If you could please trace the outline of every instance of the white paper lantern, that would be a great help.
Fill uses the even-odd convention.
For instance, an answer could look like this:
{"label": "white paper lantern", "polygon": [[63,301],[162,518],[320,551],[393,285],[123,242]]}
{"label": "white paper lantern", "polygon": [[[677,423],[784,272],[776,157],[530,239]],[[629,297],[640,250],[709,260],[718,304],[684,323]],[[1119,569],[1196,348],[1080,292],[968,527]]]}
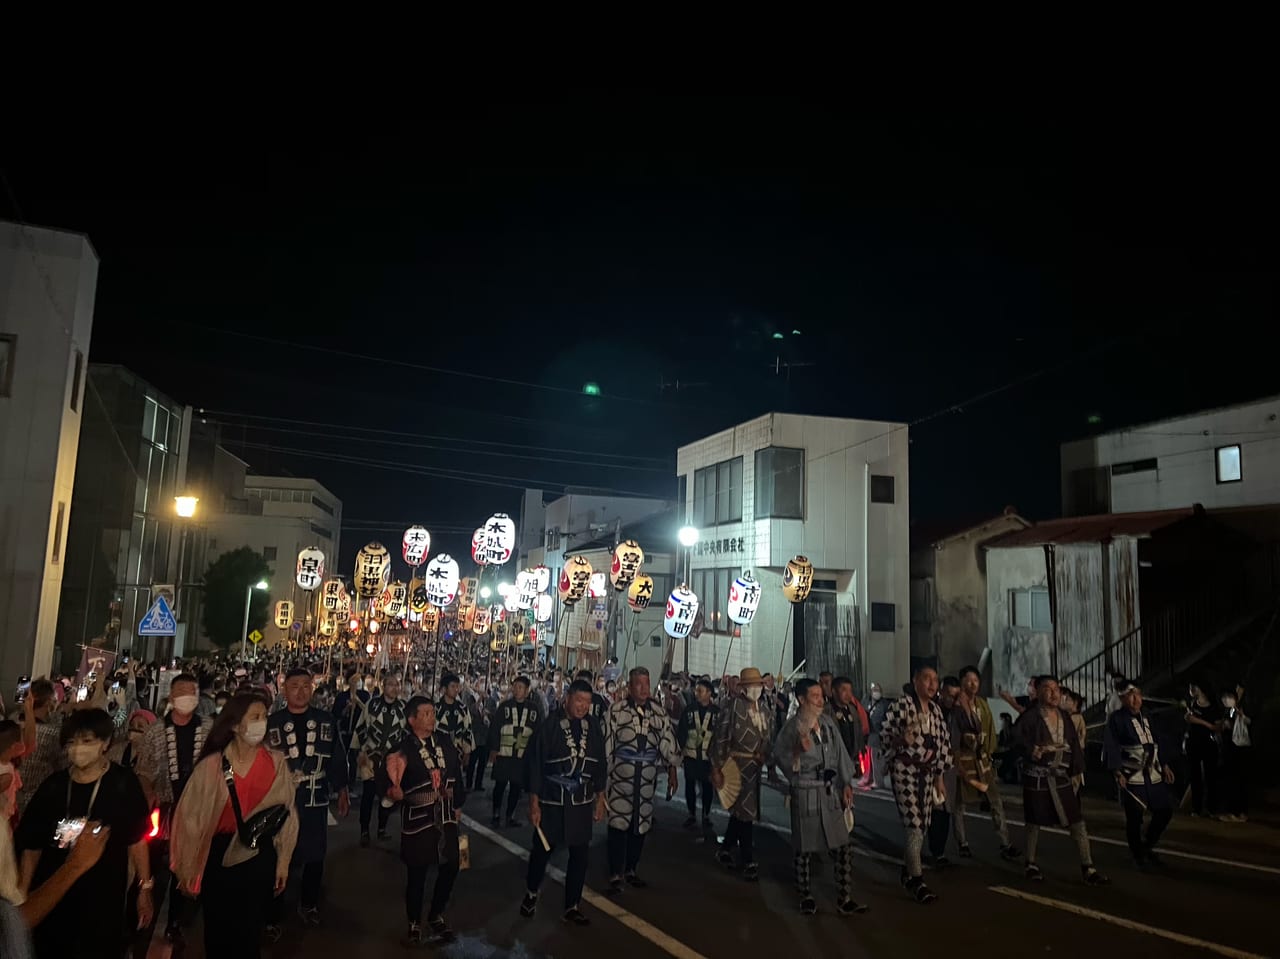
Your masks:
{"label": "white paper lantern", "polygon": [[486,566],[487,562],[484,545],[485,537],[485,530],[482,526],[474,531],[471,548],[472,558],[475,563],[480,566]]}
{"label": "white paper lantern", "polygon": [[727,615],[732,622],[739,625],[749,625],[758,609],[761,596],[761,586],[749,571],[743,571],[730,586],[727,607]]}
{"label": "white paper lantern", "polygon": [[415,578],[408,584],[408,598],[410,611],[421,615],[429,604],[424,581],[419,578]]}
{"label": "white paper lantern", "polygon": [[473,633],[477,635],[482,635],[488,630],[490,625],[491,613],[489,607],[485,606],[480,606],[475,608],[474,616],[472,626]]}
{"label": "white paper lantern", "polygon": [[547,593],[551,582],[551,571],[546,565],[538,565],[533,568],[533,572],[535,576],[535,591],[538,593]]}
{"label": "white paper lantern", "polygon": [[357,555],[355,566],[355,586],[358,599],[369,600],[376,598],[386,586],[390,567],[390,556],[385,546],[375,541],[367,544]]}
{"label": "white paper lantern", "polygon": [[336,613],[341,609],[342,599],[346,594],[345,587],[341,579],[330,579],[324,583],[322,594],[322,605],[325,610]]}
{"label": "white paper lantern", "polygon": [[488,565],[503,565],[511,558],[514,549],[516,532],[514,522],[507,514],[495,513],[486,522],[484,528],[484,541],[483,545],[485,560]]}
{"label": "white paper lantern", "polygon": [[298,554],[296,570],[296,581],[299,587],[306,591],[310,591],[320,587],[324,574],[325,557],[323,551],[314,547],[302,549]]}
{"label": "white paper lantern", "polygon": [[293,609],[293,605],[291,601],[283,600],[276,603],[275,616],[275,623],[278,628],[283,629],[288,629],[292,623]]}
{"label": "white paper lantern", "polygon": [[685,584],[675,588],[668,598],[664,621],[664,628],[667,635],[678,639],[688,637],[699,609],[698,597]]}
{"label": "white paper lantern", "polygon": [[558,588],[559,595],[564,604],[571,606],[585,596],[588,588],[593,571],[590,563],[584,556],[576,555],[569,558],[561,572]]}
{"label": "white paper lantern", "polygon": [[402,542],[402,556],[407,565],[415,569],[424,562],[429,551],[430,545],[430,534],[425,528],[419,525],[414,525],[405,530]]}
{"label": "white paper lantern", "polygon": [[515,591],[518,598],[518,608],[522,610],[532,609],[539,592],[537,588],[537,577],[535,572],[530,569],[517,574]]}
{"label": "white paper lantern", "polygon": [[441,607],[450,605],[457,596],[460,580],[458,563],[451,556],[442,553],[433,558],[427,565],[424,579],[429,602],[432,606]]}
{"label": "white paper lantern", "polygon": [[510,613],[515,613],[520,611],[521,607],[519,602],[520,598],[517,588],[513,587],[506,592],[503,605],[505,610]]}
{"label": "white paper lantern", "polygon": [[408,587],[404,582],[394,581],[387,586],[380,598],[379,607],[386,616],[393,619],[401,617],[404,612],[408,597]]}
{"label": "white paper lantern", "polygon": [[610,580],[615,590],[622,590],[627,588],[638,573],[644,561],[644,551],[635,540],[628,540],[620,544],[614,549],[610,573]]}
{"label": "white paper lantern", "polygon": [[551,619],[554,607],[554,601],[552,596],[547,593],[540,593],[536,598],[534,606],[534,612],[536,621],[540,623],[546,623]]}
{"label": "white paper lantern", "polygon": [[598,572],[592,574],[589,580],[588,592],[591,598],[602,598],[606,595],[607,585],[606,575],[602,572]]}

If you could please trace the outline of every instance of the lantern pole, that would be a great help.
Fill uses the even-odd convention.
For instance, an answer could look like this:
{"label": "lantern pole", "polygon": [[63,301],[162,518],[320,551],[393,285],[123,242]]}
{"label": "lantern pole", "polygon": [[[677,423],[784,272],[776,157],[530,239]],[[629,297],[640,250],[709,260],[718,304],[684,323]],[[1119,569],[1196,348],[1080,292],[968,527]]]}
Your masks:
{"label": "lantern pole", "polygon": [[782,669],[785,656],[786,646],[794,617],[794,610],[790,604],[788,608],[789,614],[785,625],[779,664],[777,675],[782,675]]}

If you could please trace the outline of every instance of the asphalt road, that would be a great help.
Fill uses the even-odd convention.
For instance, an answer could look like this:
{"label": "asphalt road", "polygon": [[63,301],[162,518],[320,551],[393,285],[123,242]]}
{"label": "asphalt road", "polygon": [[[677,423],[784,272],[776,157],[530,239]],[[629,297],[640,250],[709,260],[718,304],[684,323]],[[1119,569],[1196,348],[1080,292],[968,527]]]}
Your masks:
{"label": "asphalt road", "polygon": [[[814,867],[818,916],[800,917],[792,877],[787,814],[779,795],[766,789],[766,827],[756,831],[761,882],[751,885],[713,863],[714,838],[680,827],[686,814],[681,801],[662,804],[639,871],[652,885],[611,900],[599,894],[606,884],[603,825],[598,827],[587,884],[589,928],[568,928],[560,922],[562,888],[548,878],[537,917],[529,921],[518,916],[530,830],[489,830],[489,796],[471,796],[465,806],[473,867],[461,874],[447,916],[461,940],[432,951],[452,959],[620,959],[632,956],[718,959],[738,955],[886,957],[931,957],[949,953],[1022,959],[1039,954],[1251,957],[1280,955],[1272,912],[1280,882],[1280,831],[1265,826],[1207,823],[1177,817],[1168,835],[1164,868],[1140,874],[1130,862],[1113,808],[1094,808],[1094,863],[1113,879],[1107,888],[1086,887],[1081,881],[1073,843],[1064,835],[1044,835],[1039,858],[1047,881],[1028,883],[1021,865],[1000,862],[990,822],[975,817],[968,823],[975,859],[955,860],[954,838],[949,850],[955,865],[926,875],[939,900],[927,907],[912,903],[898,883],[902,831],[886,792],[860,793],[856,802],[857,898],[871,906],[867,914],[844,918],[835,913],[830,858]],[[403,872],[395,840],[362,851],[354,815],[333,828],[326,880],[325,922],[320,930],[304,930],[292,916],[282,940],[265,953],[275,959],[404,954]],[[202,957],[198,919],[186,948],[175,950],[157,940],[149,955]],[[1023,846],[1023,829],[1013,826],[1014,842]],[[1012,805],[1009,817],[1020,820],[1020,806]],[[713,821],[723,831],[724,815],[716,812]],[[562,850],[552,863],[563,867]]]}

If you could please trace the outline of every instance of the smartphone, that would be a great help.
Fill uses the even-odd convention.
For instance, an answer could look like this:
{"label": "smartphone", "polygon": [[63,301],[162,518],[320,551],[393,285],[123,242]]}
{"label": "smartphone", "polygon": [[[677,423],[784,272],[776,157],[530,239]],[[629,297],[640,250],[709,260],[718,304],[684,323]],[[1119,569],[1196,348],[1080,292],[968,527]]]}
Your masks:
{"label": "smartphone", "polygon": [[18,704],[24,702],[30,690],[31,682],[30,676],[20,676],[16,689],[15,699]]}
{"label": "smartphone", "polygon": [[89,691],[89,687],[86,685],[82,685],[77,688],[76,699],[77,703],[86,701],[88,699]]}

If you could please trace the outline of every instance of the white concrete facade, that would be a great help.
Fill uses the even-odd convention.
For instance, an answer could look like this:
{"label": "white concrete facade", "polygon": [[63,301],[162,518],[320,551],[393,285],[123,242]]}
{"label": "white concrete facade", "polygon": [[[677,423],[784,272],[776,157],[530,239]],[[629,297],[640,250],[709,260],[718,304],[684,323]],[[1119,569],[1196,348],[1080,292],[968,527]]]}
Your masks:
{"label": "white concrete facade", "polygon": [[98,273],[98,257],[86,236],[0,221],[0,643],[0,684],[11,691],[17,676],[47,674],[52,659],[73,490]]}
{"label": "white concrete facade", "polygon": [[[793,610],[781,591],[783,568],[795,554],[807,556],[814,566],[814,589],[802,615],[807,619],[804,642],[809,676],[839,663],[819,661],[837,657],[862,678],[863,685],[874,680],[893,690],[907,680],[909,668],[909,450],[906,424],[771,413],[678,449],[677,470],[685,496],[684,514],[699,531],[699,542],[688,559],[693,585],[714,596],[701,596],[703,611],[725,603],[728,582],[743,568],[750,568],[763,587],[762,602],[753,623],[735,638],[726,619],[709,617],[706,631],[689,645],[689,667],[695,673],[733,672],[751,664],[764,672],[790,674],[796,661]],[[714,516],[698,471],[717,466]],[[727,490],[718,465],[726,463],[729,481]],[[799,504],[791,477],[799,470]],[[683,666],[683,650],[676,650],[675,668]],[[726,511],[719,499],[726,491],[730,500]],[[771,475],[757,475],[758,465]]]}
{"label": "white concrete facade", "polygon": [[1280,396],[1151,423],[1064,444],[1060,449],[1063,515],[1077,516],[1111,512],[1122,513],[1184,508],[1199,504],[1208,509],[1280,504]]}

